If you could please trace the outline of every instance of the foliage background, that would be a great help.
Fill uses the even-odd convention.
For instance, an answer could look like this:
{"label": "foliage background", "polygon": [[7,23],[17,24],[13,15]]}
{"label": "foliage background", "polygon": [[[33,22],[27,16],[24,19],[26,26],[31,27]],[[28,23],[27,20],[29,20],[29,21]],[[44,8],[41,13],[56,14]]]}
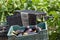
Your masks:
{"label": "foliage background", "polygon": [[42,11],[47,13],[47,15],[55,17],[52,19],[53,18],[49,18],[47,21],[48,25],[49,37],[50,37],[49,40],[60,40],[60,0],[0,0],[0,22],[5,22],[6,20],[6,16],[8,15],[12,15],[14,10],[33,10]]}

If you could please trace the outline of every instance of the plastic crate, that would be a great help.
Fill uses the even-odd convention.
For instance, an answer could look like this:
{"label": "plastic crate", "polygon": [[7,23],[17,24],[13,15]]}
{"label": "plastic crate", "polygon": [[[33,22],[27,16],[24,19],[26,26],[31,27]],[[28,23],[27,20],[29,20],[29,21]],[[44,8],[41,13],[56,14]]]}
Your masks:
{"label": "plastic crate", "polygon": [[[7,22],[0,22],[0,40],[8,40],[7,34],[9,29],[9,25],[8,27]],[[5,32],[2,32],[3,28],[4,27],[5,27],[7,28],[3,31]]]}
{"label": "plastic crate", "polygon": [[[23,30],[24,30],[24,27],[16,25],[10,27],[9,31],[7,35],[8,36],[8,40],[48,40],[48,36],[46,23],[44,22],[42,23],[36,24],[39,26],[37,27],[42,27],[43,29],[44,30],[40,31],[36,34],[24,36],[21,36],[19,37],[11,35],[11,32],[14,30],[18,30],[16,29]],[[30,25],[31,27],[33,26],[31,25]]]}

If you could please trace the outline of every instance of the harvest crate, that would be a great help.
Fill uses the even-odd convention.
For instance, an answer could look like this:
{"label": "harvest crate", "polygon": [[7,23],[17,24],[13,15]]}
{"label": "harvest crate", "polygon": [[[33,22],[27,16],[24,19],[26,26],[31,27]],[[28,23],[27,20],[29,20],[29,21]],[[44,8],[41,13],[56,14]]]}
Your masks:
{"label": "harvest crate", "polygon": [[[8,36],[8,40],[48,40],[47,25],[44,19],[44,18],[46,15],[47,14],[43,12],[39,12],[32,10],[25,10],[19,11],[21,10],[17,10],[14,12],[15,14],[8,17],[7,16],[7,21],[10,26],[11,26],[7,35]],[[24,30],[24,27],[22,26],[28,26],[28,24],[31,28],[33,25],[37,25],[37,26],[42,28],[42,31],[40,31],[36,34],[24,36],[21,36],[19,37],[11,35],[11,31],[12,32],[15,30],[19,30],[17,29],[22,30]],[[38,21],[37,19],[38,17]],[[41,21],[40,22],[40,20],[41,20]],[[20,26],[17,26],[18,25]]]}
{"label": "harvest crate", "polygon": [[[8,40],[7,34],[9,29],[9,27],[7,23],[8,22],[0,22],[0,40]],[[4,27],[4,28],[3,29],[3,27]],[[5,31],[2,31],[3,30]]]}
{"label": "harvest crate", "polygon": [[[7,35],[8,35],[8,40],[48,40],[48,38],[47,27],[45,23],[43,22],[44,23],[40,23],[36,25],[44,29],[41,30],[43,31],[40,31],[36,34],[24,36],[21,36],[19,37],[11,35],[11,33],[15,30],[19,30],[17,29],[21,30],[24,30],[24,27],[22,26],[23,27],[16,25],[11,26]],[[32,26],[32,25],[31,24],[31,26]]]}

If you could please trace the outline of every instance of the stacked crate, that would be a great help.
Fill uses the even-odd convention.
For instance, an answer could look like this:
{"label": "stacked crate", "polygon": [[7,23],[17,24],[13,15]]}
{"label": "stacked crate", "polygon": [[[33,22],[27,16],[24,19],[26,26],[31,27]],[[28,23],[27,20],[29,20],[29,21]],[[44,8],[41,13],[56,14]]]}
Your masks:
{"label": "stacked crate", "polygon": [[[39,17],[40,18],[41,17],[45,18],[43,17],[46,16],[46,13],[42,12],[38,12],[33,10],[26,10],[20,11],[18,10],[14,12],[15,14],[16,15],[12,15],[12,17],[8,18],[7,19],[8,24],[11,26],[8,33],[8,40],[48,40],[47,25],[45,21],[43,21],[39,23],[38,24],[36,18],[38,18]],[[43,30],[38,32],[38,34],[31,35],[18,37],[11,35],[10,32],[12,32],[12,28],[13,30],[15,26],[14,25],[18,25],[23,28],[23,26],[27,26],[30,25],[28,26],[37,25],[39,27],[43,28]],[[12,18],[12,20],[10,19]],[[16,14],[16,13],[17,13],[18,14]],[[42,16],[40,16],[40,15],[41,15]],[[11,22],[12,22],[12,23],[11,24]],[[18,26],[16,26],[16,27],[17,27]]]}

